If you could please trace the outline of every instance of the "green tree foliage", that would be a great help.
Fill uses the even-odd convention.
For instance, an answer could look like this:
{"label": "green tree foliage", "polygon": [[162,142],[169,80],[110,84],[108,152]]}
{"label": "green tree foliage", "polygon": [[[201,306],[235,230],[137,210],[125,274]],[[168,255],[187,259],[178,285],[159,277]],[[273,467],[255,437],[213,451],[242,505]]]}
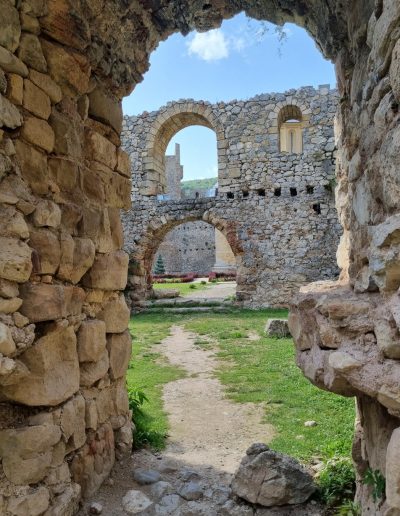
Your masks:
{"label": "green tree foliage", "polygon": [[154,273],[157,274],[165,274],[165,268],[163,260],[161,255],[159,255],[156,262],[154,269]]}

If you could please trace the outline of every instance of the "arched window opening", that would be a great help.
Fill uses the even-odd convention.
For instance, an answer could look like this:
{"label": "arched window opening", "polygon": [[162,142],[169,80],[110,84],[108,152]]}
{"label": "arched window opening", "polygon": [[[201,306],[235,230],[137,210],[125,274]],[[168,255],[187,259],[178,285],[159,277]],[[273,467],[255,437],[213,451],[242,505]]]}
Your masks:
{"label": "arched window opening", "polygon": [[298,154],[303,152],[303,117],[301,111],[298,107],[299,106],[289,105],[282,108],[278,117],[278,122],[280,141],[280,152],[294,153]]}
{"label": "arched window opening", "polygon": [[[165,193],[158,196],[159,200],[177,200],[191,198],[215,197],[218,181],[218,166],[216,133],[211,129],[203,126],[193,125],[177,132],[171,139],[166,149],[164,160],[165,168]],[[202,141],[202,145],[198,146],[198,141]]]}
{"label": "arched window opening", "polygon": [[149,272],[151,271],[149,287],[149,294],[157,298],[166,296],[165,290],[178,289],[181,295],[188,294],[188,287],[190,293],[206,288],[204,286],[218,278],[222,281],[227,280],[231,282],[232,296],[236,290],[236,272],[237,266],[236,257],[225,235],[211,224],[201,220],[196,220],[182,223],[172,228],[165,236],[153,253],[149,254]]}

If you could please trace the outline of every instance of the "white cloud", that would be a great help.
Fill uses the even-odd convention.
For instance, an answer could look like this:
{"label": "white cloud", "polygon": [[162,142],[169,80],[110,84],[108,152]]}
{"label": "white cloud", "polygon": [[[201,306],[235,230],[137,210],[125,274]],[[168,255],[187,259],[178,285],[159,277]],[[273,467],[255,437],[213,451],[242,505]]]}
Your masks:
{"label": "white cloud", "polygon": [[228,57],[229,53],[229,45],[221,29],[215,29],[205,33],[196,33],[194,37],[187,43],[189,55],[196,55],[201,59],[207,61],[213,61],[222,59]]}

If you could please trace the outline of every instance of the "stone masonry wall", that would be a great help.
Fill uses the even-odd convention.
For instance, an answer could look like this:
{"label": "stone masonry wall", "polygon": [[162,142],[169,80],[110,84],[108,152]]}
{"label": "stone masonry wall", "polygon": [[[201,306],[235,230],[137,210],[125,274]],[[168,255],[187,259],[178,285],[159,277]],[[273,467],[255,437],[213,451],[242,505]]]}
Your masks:
{"label": "stone masonry wall", "polygon": [[174,273],[178,274],[191,273],[207,275],[212,269],[215,263],[215,230],[213,226],[204,222],[197,221],[179,225],[170,231],[166,236],[158,248],[153,263],[155,263],[159,254],[163,257],[166,273]]}
{"label": "stone masonry wall", "polygon": [[122,249],[123,239],[119,211],[130,206],[130,167],[127,155],[121,150],[119,136],[122,120],[121,104],[96,79],[86,49],[90,42],[88,25],[65,23],[69,7],[53,1],[24,0],[19,2],[0,0],[0,375],[0,514],[5,516],[72,515],[77,509],[80,497],[92,494],[109,474],[116,458],[130,451],[132,438],[131,421],[125,384],[125,373],[131,353],[131,338],[127,329],[129,314],[122,292],[126,284],[128,257]]}
{"label": "stone masonry wall", "polygon": [[[286,21],[305,27],[325,56],[335,62],[340,100],[337,111],[338,179],[337,202],[344,233],[338,256],[343,271],[340,283],[309,286],[292,305],[291,325],[298,351],[298,363],[308,378],[320,387],[345,395],[356,395],[359,414],[353,452],[358,474],[357,499],[361,502],[363,515],[394,516],[400,513],[399,313],[399,247],[400,65],[400,5],[398,0],[234,0],[131,2],[91,0],[0,0],[0,237],[1,366],[0,512],[8,516],[23,515],[72,516],[82,493],[94,491],[113,463],[114,452],[129,447],[128,408],[123,376],[127,360],[127,311],[120,293],[126,282],[127,258],[123,252],[118,210],[129,205],[129,163],[120,149],[121,98],[131,92],[148,68],[150,52],[172,33],[211,29],[240,11],[281,25]],[[177,207],[177,218],[208,218],[224,232],[240,261],[249,256],[242,239],[247,230],[232,223],[228,205],[218,217],[212,201],[208,207],[193,203]],[[162,205],[143,202],[153,218],[145,238],[160,237],[165,226],[177,224]],[[386,478],[386,496],[374,503],[371,487],[361,482],[367,468],[378,469]],[[153,156],[148,156],[148,195],[160,181],[164,142]],[[138,297],[143,286],[145,246],[141,249],[135,267]],[[309,205],[296,197],[284,227]],[[216,123],[221,158],[227,150],[224,135]],[[262,211],[262,201],[252,191],[249,199]],[[211,109],[197,105],[198,114],[212,117]],[[314,213],[305,220],[319,229]],[[272,225],[271,229],[283,240],[285,233]],[[232,192],[237,200],[241,187]]]}
{"label": "stone masonry wall", "polygon": [[[333,189],[335,160],[335,147],[333,131],[333,117],[337,104],[337,92],[322,85],[318,90],[308,87],[277,94],[263,94],[249,100],[214,104],[186,100],[170,103],[156,112],[124,118],[122,140],[124,148],[132,159],[132,209],[123,215],[125,247],[131,258],[131,270],[128,283],[128,295],[134,304],[140,304],[151,282],[150,271],[158,245],[172,228],[188,221],[201,220],[213,224],[225,235],[236,257],[238,278],[237,298],[246,306],[285,306],[301,285],[313,280],[336,277],[337,271],[335,254],[340,232],[334,201]],[[157,195],[163,192],[166,184],[164,154],[170,137],[184,127],[199,123],[213,128],[217,133],[219,178],[218,191],[216,197],[178,200],[158,200]],[[295,106],[300,111],[303,125],[303,152],[299,154],[283,153],[279,150],[279,117],[290,106]]]}

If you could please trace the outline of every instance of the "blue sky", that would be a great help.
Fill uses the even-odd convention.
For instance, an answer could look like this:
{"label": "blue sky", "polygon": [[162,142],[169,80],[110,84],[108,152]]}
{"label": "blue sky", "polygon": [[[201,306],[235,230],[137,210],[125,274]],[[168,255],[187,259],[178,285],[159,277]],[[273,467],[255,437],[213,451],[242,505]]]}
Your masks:
{"label": "blue sky", "polygon": [[[223,23],[221,28],[201,34],[194,32],[185,37],[175,34],[160,44],[151,57],[151,65],[143,80],[123,103],[124,114],[135,115],[145,111],[156,110],[169,101],[184,98],[191,98],[213,102],[249,98],[259,93],[283,91],[300,86],[326,84],[335,85],[333,64],[325,60],[306,31],[292,24],[285,24],[286,38],[280,43],[273,25],[250,20],[241,14]],[[184,179],[215,177],[217,160],[215,134],[210,129],[194,126],[185,129],[176,134],[170,143],[166,153],[173,153],[174,142],[181,143],[181,161],[184,166]]]}

